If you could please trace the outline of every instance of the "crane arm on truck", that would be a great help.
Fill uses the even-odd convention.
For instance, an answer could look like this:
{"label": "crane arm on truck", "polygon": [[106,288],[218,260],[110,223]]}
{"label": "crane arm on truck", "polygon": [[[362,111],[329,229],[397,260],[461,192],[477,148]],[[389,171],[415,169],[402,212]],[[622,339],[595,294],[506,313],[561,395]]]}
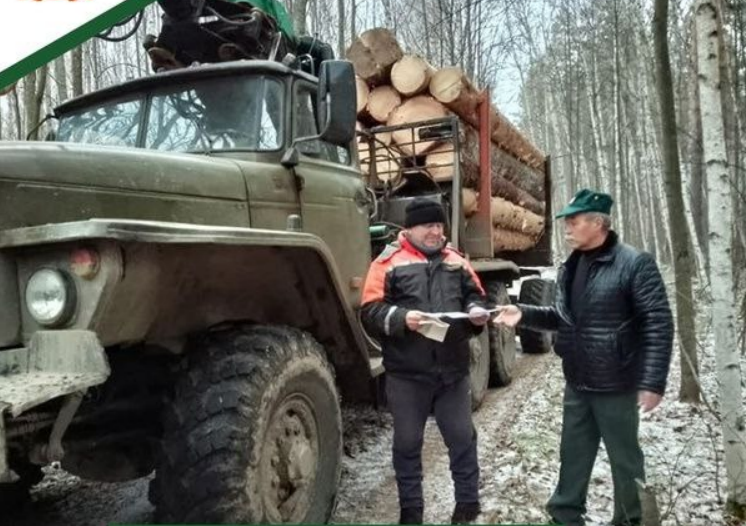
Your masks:
{"label": "crane arm on truck", "polygon": [[162,29],[158,36],[149,35],[144,44],[150,57],[153,69],[157,71],[181,68],[197,63],[211,63],[247,59],[287,62],[299,61],[301,67],[312,74],[319,70],[320,61],[334,58],[332,47],[312,37],[296,35],[290,16],[283,6],[275,0],[159,0],[159,4],[164,13]]}

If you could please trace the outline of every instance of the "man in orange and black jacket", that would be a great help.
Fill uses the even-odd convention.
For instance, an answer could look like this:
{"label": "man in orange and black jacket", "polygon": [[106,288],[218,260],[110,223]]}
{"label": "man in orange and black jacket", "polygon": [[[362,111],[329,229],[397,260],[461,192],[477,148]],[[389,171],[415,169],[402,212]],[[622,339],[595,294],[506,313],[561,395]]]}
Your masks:
{"label": "man in orange and black jacket", "polygon": [[[444,236],[445,214],[440,204],[430,199],[416,198],[406,208],[405,230],[399,235],[398,242],[388,246],[370,267],[364,288],[362,314],[366,328],[381,341],[386,372],[386,395],[394,422],[393,462],[398,486],[401,524],[420,524],[423,518],[422,465],[421,461],[424,427],[428,417],[432,412],[448,448],[456,503],[451,523],[472,522],[480,512],[478,489],[477,437],[471,418],[471,400],[469,386],[469,338],[479,333],[489,318],[483,304],[485,297],[479,278],[464,257],[446,244]],[[427,338],[417,331],[428,322],[426,312],[468,312],[469,318],[447,320],[449,327],[443,342]]]}

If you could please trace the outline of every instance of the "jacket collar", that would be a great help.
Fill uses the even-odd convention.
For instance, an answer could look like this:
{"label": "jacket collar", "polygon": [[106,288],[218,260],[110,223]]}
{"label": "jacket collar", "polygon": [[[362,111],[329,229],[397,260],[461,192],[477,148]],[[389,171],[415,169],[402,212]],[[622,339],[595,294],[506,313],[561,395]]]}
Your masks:
{"label": "jacket collar", "polygon": [[[428,254],[425,254],[414,245],[406,236],[404,232],[400,232],[397,237],[397,241],[400,247],[404,250],[415,254],[420,256],[424,258],[428,258]],[[438,254],[443,255],[447,254],[447,250],[451,248],[448,243],[444,243],[444,245]]]}
{"label": "jacket collar", "polygon": [[[608,262],[613,260],[619,240],[618,234],[613,230],[609,230],[608,234],[603,244],[599,248],[599,254],[594,260],[598,262]],[[579,258],[582,254],[582,251],[574,250],[565,262],[565,266],[575,266]]]}

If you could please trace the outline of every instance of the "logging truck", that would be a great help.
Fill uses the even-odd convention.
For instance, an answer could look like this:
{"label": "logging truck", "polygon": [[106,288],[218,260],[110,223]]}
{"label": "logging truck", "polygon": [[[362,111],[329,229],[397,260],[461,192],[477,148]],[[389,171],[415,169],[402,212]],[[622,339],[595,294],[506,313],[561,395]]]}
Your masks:
{"label": "logging truck", "polygon": [[[377,343],[364,333],[358,314],[362,285],[371,259],[399,231],[405,206],[414,196],[426,194],[448,208],[450,242],[470,256],[493,303],[509,302],[507,286],[529,267],[550,263],[548,162],[534,151],[524,160],[497,130],[507,126],[482,92],[471,117],[446,114],[416,122],[355,127],[359,112],[352,62],[271,56],[166,70],[67,101],[55,110],[56,128],[44,142],[0,143],[0,506],[16,505],[43,476],[42,467],[52,462],[85,479],[117,482],[156,473],[149,490],[159,520],[174,522],[325,522],[333,512],[341,469],[342,441],[340,399],[373,401],[385,376]],[[517,343],[513,331],[493,327],[472,341],[472,396],[476,408],[490,383],[500,385],[510,382]],[[525,285],[526,301],[545,301],[550,287]],[[547,342],[525,333],[523,352],[545,351]],[[174,63],[157,45],[150,56],[160,64]]]}

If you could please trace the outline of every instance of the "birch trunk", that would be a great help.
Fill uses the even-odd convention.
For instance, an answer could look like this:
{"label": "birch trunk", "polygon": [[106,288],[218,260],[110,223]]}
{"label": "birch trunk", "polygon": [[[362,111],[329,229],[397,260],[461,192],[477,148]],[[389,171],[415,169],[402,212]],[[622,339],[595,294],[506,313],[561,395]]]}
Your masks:
{"label": "birch trunk", "polygon": [[83,53],[84,43],[71,50],[72,87],[72,96],[77,97],[82,95],[84,91],[83,80]]}
{"label": "birch trunk", "polygon": [[65,62],[65,56],[63,55],[54,60],[55,84],[56,82],[58,103],[64,102],[68,97],[68,92]]}
{"label": "birch trunk", "polygon": [[338,54],[340,57],[344,56],[345,50],[345,24],[346,20],[345,13],[345,0],[338,0],[337,4],[338,10],[337,30],[338,42],[337,44]]}
{"label": "birch trunk", "polygon": [[701,267],[705,276],[709,276],[709,254],[707,236],[708,227],[707,218],[706,181],[704,175],[704,170],[702,146],[702,135],[701,112],[699,104],[699,93],[697,79],[696,36],[692,20],[691,29],[693,43],[688,59],[691,70],[690,83],[687,95],[690,101],[690,124],[688,128],[691,132],[692,136],[689,142],[690,176],[689,180],[690,188],[690,205],[694,229],[692,234],[696,236],[701,248],[701,255],[704,263]]}
{"label": "birch trunk", "polygon": [[308,0],[294,0],[292,4],[291,13],[295,30],[297,31],[298,35],[307,35],[307,29],[306,20],[307,16]]}
{"label": "birch trunk", "polygon": [[21,110],[20,97],[18,93],[18,89],[15,89],[10,92],[12,106],[14,115],[14,120],[16,136],[16,140],[22,140],[22,115]]}
{"label": "birch trunk", "polygon": [[601,176],[596,174],[593,186],[597,188],[601,187],[600,182],[602,178],[608,178],[608,167],[606,153],[606,148],[601,131],[599,130],[600,124],[600,120],[598,112],[598,101],[596,63],[595,57],[594,57],[590,68],[586,61],[586,70],[591,74],[590,81],[586,86],[593,143],[593,147],[596,158],[596,163]]}
{"label": "birch trunk", "polygon": [[745,417],[741,386],[740,358],[736,343],[736,309],[734,293],[732,250],[732,204],[723,121],[720,76],[720,37],[717,6],[710,0],[698,0],[695,7],[700,97],[702,120],[704,154],[708,186],[709,214],[710,273],[711,291],[713,299],[712,322],[720,391],[719,406],[722,421],[726,471],[728,508],[738,517],[742,518],[746,512],[746,435],[743,424]]}
{"label": "birch trunk", "polygon": [[25,128],[26,134],[30,140],[38,140],[38,130],[36,128],[40,120],[41,110],[46,87],[47,73],[48,66],[45,65],[26,76],[23,83],[24,91]]}

